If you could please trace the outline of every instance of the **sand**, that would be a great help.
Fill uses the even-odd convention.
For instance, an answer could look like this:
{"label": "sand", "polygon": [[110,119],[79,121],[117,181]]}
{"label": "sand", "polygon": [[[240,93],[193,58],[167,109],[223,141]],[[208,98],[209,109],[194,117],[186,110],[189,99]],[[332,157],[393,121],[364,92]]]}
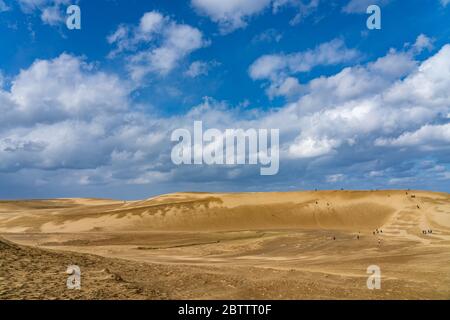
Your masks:
{"label": "sand", "polygon": [[[140,201],[123,201],[99,199],[66,199],[19,201],[0,201],[0,299],[308,299],[450,299],[450,195],[446,193],[398,190],[394,191],[313,191],[309,192],[216,194],[204,193],[179,193],[160,196]],[[67,290],[65,269],[71,264],[79,265],[82,272],[82,290]],[[382,285],[380,290],[369,290],[366,284],[370,264],[381,267]]]}

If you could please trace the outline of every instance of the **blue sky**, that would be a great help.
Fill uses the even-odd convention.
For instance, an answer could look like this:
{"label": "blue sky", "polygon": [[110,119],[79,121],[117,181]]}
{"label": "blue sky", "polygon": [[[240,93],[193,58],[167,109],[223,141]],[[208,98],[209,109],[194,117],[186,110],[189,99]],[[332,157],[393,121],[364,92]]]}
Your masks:
{"label": "blue sky", "polygon": [[[181,191],[259,191],[313,189],[336,189],[417,188],[449,192],[450,186],[450,0],[381,1],[353,0],[340,1],[302,0],[214,0],[159,1],[119,0],[0,0],[0,198],[107,197],[134,199],[161,193]],[[250,166],[175,166],[170,160],[170,133],[177,128],[191,128],[195,120],[202,120],[205,126],[213,128],[280,128],[280,173],[274,176],[260,176],[258,168]],[[382,30],[367,30],[365,9],[371,4],[379,4],[382,14]],[[66,7],[76,3],[81,9],[81,31],[66,28]]]}

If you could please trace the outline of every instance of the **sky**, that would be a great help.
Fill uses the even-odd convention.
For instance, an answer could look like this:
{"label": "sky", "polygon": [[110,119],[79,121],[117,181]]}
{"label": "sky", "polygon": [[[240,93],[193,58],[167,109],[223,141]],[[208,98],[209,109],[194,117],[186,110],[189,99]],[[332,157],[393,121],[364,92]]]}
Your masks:
{"label": "sky", "polygon": [[[152,0],[0,0],[0,199],[83,197],[140,199],[159,194],[183,191],[240,192],[322,189],[421,189],[450,192],[450,0],[345,0],[340,1],[310,0]],[[203,121],[204,128],[280,129],[280,165],[278,175],[262,176],[257,165],[175,165],[171,159],[171,133],[178,128],[192,129],[195,121]],[[366,8],[373,3],[381,7],[381,29],[368,30]],[[66,24],[69,5],[78,5],[81,13],[81,29],[70,30]]]}

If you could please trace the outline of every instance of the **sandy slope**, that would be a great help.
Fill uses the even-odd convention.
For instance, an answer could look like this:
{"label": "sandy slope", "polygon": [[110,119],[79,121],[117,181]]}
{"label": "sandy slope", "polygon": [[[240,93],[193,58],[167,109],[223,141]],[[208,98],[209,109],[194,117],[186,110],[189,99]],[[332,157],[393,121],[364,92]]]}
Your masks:
{"label": "sandy slope", "polygon": [[[114,295],[114,290],[104,295],[93,295],[99,284],[94,281],[85,290],[90,298],[117,298],[311,298],[429,298],[450,299],[450,194],[413,191],[320,191],[313,192],[218,194],[198,193],[177,193],[134,202],[88,199],[65,199],[38,201],[0,201],[0,231],[8,240],[25,245],[38,246],[47,250],[19,247],[23,250],[35,250],[33,257],[39,260],[49,252],[61,256],[42,269],[63,269],[73,251],[88,260],[87,267],[102,270],[105,264],[114,262],[122,278],[128,277],[133,289],[129,292],[121,288],[121,294]],[[8,258],[8,269],[11,274],[5,278],[20,286],[24,279],[20,261],[27,258],[11,259],[11,252],[2,249],[2,256]],[[368,290],[366,268],[374,263],[382,268],[383,289],[378,291]],[[5,292],[5,287],[0,287],[0,297],[36,297],[26,290]],[[55,298],[72,298],[62,288]],[[133,293],[136,286],[144,290],[140,294]],[[155,285],[161,294],[150,294]],[[205,281],[204,286],[198,286],[198,277]],[[127,269],[118,258],[128,260]],[[434,233],[423,234],[421,230],[430,230]],[[375,228],[383,231],[374,235]],[[57,253],[47,249],[66,251]],[[43,291],[40,297],[47,297]]]}
{"label": "sandy slope", "polygon": [[325,192],[254,193],[240,194],[210,194],[188,193],[172,194],[134,202],[74,199],[20,202],[0,202],[0,232],[56,232],[61,233],[102,231],[106,232],[163,230],[172,231],[215,231],[293,228],[356,230],[372,230],[383,226],[392,228],[393,233],[399,227],[398,220],[408,216],[409,226],[421,229],[435,226],[446,230],[450,230],[450,216],[445,211],[448,207],[449,195],[436,193],[396,191],[364,192],[346,191],[331,191]]}

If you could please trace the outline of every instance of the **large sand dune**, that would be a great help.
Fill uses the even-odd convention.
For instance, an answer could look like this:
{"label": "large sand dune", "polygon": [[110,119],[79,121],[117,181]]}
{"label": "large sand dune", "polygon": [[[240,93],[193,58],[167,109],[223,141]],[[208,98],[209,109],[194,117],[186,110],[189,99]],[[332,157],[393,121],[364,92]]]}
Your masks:
{"label": "large sand dune", "polygon": [[[164,230],[171,231],[226,231],[298,228],[308,229],[371,230],[384,226],[396,231],[415,229],[426,229],[432,227],[450,230],[450,215],[445,212],[449,204],[449,194],[406,191],[358,192],[354,191],[322,191],[316,192],[263,193],[222,194],[190,193],[180,193],[161,196],[142,201],[129,202],[88,199],[69,199],[34,201],[0,202],[0,232],[51,232],[138,231]],[[407,220],[407,225],[402,226],[402,220]]]}
{"label": "large sand dune", "polygon": [[[111,259],[122,258],[147,268],[174,268],[178,271],[171,274],[170,281],[180,281],[185,283],[174,292],[168,287],[164,295],[125,295],[120,297],[159,298],[410,298],[450,298],[450,194],[403,190],[399,191],[317,191],[307,192],[214,194],[204,193],[177,193],[132,202],[92,199],[64,199],[33,201],[0,201],[0,233],[11,242],[53,250],[99,255]],[[374,263],[382,268],[383,289],[378,291],[368,290],[366,286],[366,268]],[[215,284],[205,292],[192,283],[199,273],[208,275],[207,282]],[[127,274],[126,268],[118,267],[122,278],[132,277],[134,284],[140,280]],[[59,267],[63,272],[65,262],[62,258]],[[15,295],[28,296],[23,291]],[[159,276],[152,272],[152,280]],[[7,297],[15,296],[9,290]],[[71,297],[65,294],[58,297]]]}

